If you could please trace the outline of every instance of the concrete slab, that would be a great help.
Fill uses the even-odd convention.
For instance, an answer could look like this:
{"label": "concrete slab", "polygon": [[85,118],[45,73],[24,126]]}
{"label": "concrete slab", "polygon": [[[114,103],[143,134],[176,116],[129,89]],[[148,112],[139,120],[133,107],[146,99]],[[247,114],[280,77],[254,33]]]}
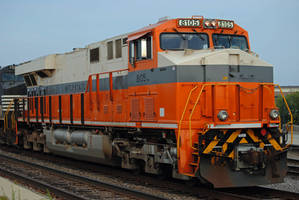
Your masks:
{"label": "concrete slab", "polygon": [[41,194],[36,193],[22,186],[16,184],[9,180],[2,177],[0,177],[0,197],[7,197],[7,199],[34,200],[42,200],[47,199],[46,197]]}

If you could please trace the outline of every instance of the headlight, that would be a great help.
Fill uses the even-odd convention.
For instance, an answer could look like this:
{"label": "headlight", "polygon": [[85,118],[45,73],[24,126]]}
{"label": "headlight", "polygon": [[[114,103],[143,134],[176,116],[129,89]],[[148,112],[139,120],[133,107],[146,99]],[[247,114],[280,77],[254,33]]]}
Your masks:
{"label": "headlight", "polygon": [[206,27],[209,27],[210,25],[210,21],[205,21],[204,23]]}
{"label": "headlight", "polygon": [[203,23],[204,28],[207,28],[212,29],[216,28],[217,23],[215,19],[205,19]]}
{"label": "headlight", "polygon": [[211,24],[213,27],[216,27],[216,21],[212,21]]}
{"label": "headlight", "polygon": [[228,114],[227,111],[223,110],[221,110],[218,114],[217,116],[219,120],[224,121],[228,118]]}
{"label": "headlight", "polygon": [[279,111],[275,109],[272,109],[269,114],[270,116],[273,120],[278,118],[279,116]]}

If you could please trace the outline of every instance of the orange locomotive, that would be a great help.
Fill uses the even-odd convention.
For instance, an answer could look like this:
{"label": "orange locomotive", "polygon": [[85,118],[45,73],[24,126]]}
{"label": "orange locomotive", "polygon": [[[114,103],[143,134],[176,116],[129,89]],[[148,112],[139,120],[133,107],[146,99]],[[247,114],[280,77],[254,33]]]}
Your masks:
{"label": "orange locomotive", "polygon": [[[24,75],[28,90],[28,96],[17,103],[25,105],[21,110],[15,105],[18,123],[16,127],[10,127],[17,132],[14,142],[29,148],[89,161],[121,166],[126,169],[139,170],[154,174],[170,173],[175,178],[188,180],[197,179],[205,183],[210,183],[217,187],[233,187],[266,184],[282,182],[286,172],[286,155],[287,151],[286,134],[281,132],[279,126],[279,114],[274,101],[273,66],[260,59],[250,49],[247,31],[230,20],[208,19],[198,16],[190,18],[174,19],[162,19],[157,23],[131,33],[118,36],[80,48],[64,54],[55,54],[39,58],[19,65],[16,69],[16,75]],[[9,132],[1,134],[7,136]]]}

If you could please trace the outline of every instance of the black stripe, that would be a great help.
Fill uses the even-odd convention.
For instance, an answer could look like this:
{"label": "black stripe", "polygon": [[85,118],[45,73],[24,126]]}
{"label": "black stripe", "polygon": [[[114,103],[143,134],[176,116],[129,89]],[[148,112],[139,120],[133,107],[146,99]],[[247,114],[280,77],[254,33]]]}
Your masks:
{"label": "black stripe", "polygon": [[34,103],[34,97],[32,97],[30,103],[31,101],[31,109],[33,113]]}
{"label": "black stripe", "polygon": [[229,144],[227,149],[225,153],[225,156],[228,156],[235,148],[240,142],[242,139],[242,137],[238,137],[233,141],[234,142]]}
{"label": "black stripe", "polygon": [[84,93],[81,93],[81,123],[84,124]]}
{"label": "black stripe", "polygon": [[25,98],[22,99],[23,105],[23,120],[25,123]]}
{"label": "black stripe", "polygon": [[240,121],[240,104],[241,106],[240,101],[240,93],[241,95],[240,91],[240,87],[239,83],[236,87],[236,94],[235,92],[236,96],[236,105],[235,103],[236,107],[236,112],[237,110],[236,114],[237,112],[236,121]]}
{"label": "black stripe", "polygon": [[28,109],[27,117],[27,121],[29,124],[30,120],[30,98],[27,98],[27,111]]}
{"label": "black stripe", "polygon": [[44,109],[44,114],[48,113],[47,112],[47,108],[46,110],[47,106],[47,99],[48,98],[44,97],[43,107]]}
{"label": "black stripe", "polygon": [[219,137],[220,141],[218,142],[216,146],[223,146],[224,144],[232,134],[234,131],[235,130],[230,130],[225,133],[227,134],[223,134],[222,130],[219,135]]}
{"label": "black stripe", "polygon": [[208,147],[209,144],[213,141],[215,136],[216,136],[217,132],[216,130],[209,132],[208,131],[205,135],[204,134],[202,139],[206,140],[205,141],[205,145],[204,150],[207,146]]}
{"label": "black stripe", "polygon": [[263,106],[264,108],[263,102],[264,96],[263,89],[263,85],[260,85],[259,92],[259,99],[260,97],[259,102],[259,120],[260,122],[263,118]]}
{"label": "black stripe", "polygon": [[211,101],[212,105],[212,118],[215,122],[217,119],[216,120],[217,115],[216,117],[217,113],[215,116],[215,99],[216,101],[215,96],[215,88],[213,84],[211,87],[211,93],[212,103]]}
{"label": "black stripe", "polygon": [[59,122],[62,123],[62,112],[61,107],[62,107],[61,103],[62,104],[61,100],[61,96],[59,96]]}
{"label": "black stripe", "polygon": [[38,122],[38,97],[33,98],[35,99],[35,103],[36,115],[36,122]]}
{"label": "black stripe", "polygon": [[40,107],[41,119],[43,123],[44,121],[44,97],[40,97]]}
{"label": "black stripe", "polygon": [[259,134],[258,136],[259,140],[260,138],[264,144],[270,144],[270,143],[267,138],[267,136],[263,136]]}
{"label": "black stripe", "polygon": [[204,148],[203,142],[204,138],[203,140],[204,136],[201,134],[199,134],[198,139],[199,144],[198,148],[199,152],[203,152],[205,147]]}
{"label": "black stripe", "polygon": [[247,134],[246,135],[246,139],[248,143],[255,143],[251,137]]}
{"label": "black stripe", "polygon": [[71,93],[70,98],[70,121],[72,125],[73,123],[73,96]]}
{"label": "black stripe", "polygon": [[19,100],[18,99],[14,99],[14,104],[15,118],[16,122],[18,120],[19,112]]}
{"label": "black stripe", "polygon": [[52,123],[52,98],[53,97],[49,96],[49,122]]}
{"label": "black stripe", "polygon": [[[227,82],[262,82],[273,83],[273,67],[257,66],[240,66],[240,71],[238,72],[232,71],[231,73],[229,70],[231,66],[227,65],[209,65],[205,66],[199,65],[180,65],[178,66],[169,66],[161,68],[154,68],[152,69],[128,72],[128,75],[113,77],[113,90],[122,89],[126,89],[130,87],[161,84],[191,82],[223,82],[223,77],[228,77]],[[28,89],[28,93],[33,93],[40,94],[44,94],[40,91],[46,90],[45,94],[49,95],[64,94],[70,94],[81,93],[85,91],[87,83],[87,79],[86,81],[74,82],[54,85],[46,86],[42,88],[38,86],[33,88]],[[105,91],[109,90],[109,78],[100,78],[100,91]],[[92,86],[93,84],[92,90],[95,91],[96,87],[96,80],[93,80]]]}

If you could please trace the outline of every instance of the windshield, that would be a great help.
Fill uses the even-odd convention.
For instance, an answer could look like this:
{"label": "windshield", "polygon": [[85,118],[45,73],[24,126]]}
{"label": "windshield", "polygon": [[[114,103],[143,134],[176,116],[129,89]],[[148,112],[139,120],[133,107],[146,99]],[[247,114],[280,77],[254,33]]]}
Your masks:
{"label": "windshield", "polygon": [[215,49],[224,48],[237,48],[246,51],[248,50],[248,46],[246,38],[243,36],[231,35],[213,34],[212,38],[213,38],[214,47]]}
{"label": "windshield", "polygon": [[161,49],[166,50],[178,50],[191,49],[198,50],[203,49],[207,49],[209,45],[208,44],[208,36],[207,34],[197,33],[164,33],[160,35],[160,41]]}

